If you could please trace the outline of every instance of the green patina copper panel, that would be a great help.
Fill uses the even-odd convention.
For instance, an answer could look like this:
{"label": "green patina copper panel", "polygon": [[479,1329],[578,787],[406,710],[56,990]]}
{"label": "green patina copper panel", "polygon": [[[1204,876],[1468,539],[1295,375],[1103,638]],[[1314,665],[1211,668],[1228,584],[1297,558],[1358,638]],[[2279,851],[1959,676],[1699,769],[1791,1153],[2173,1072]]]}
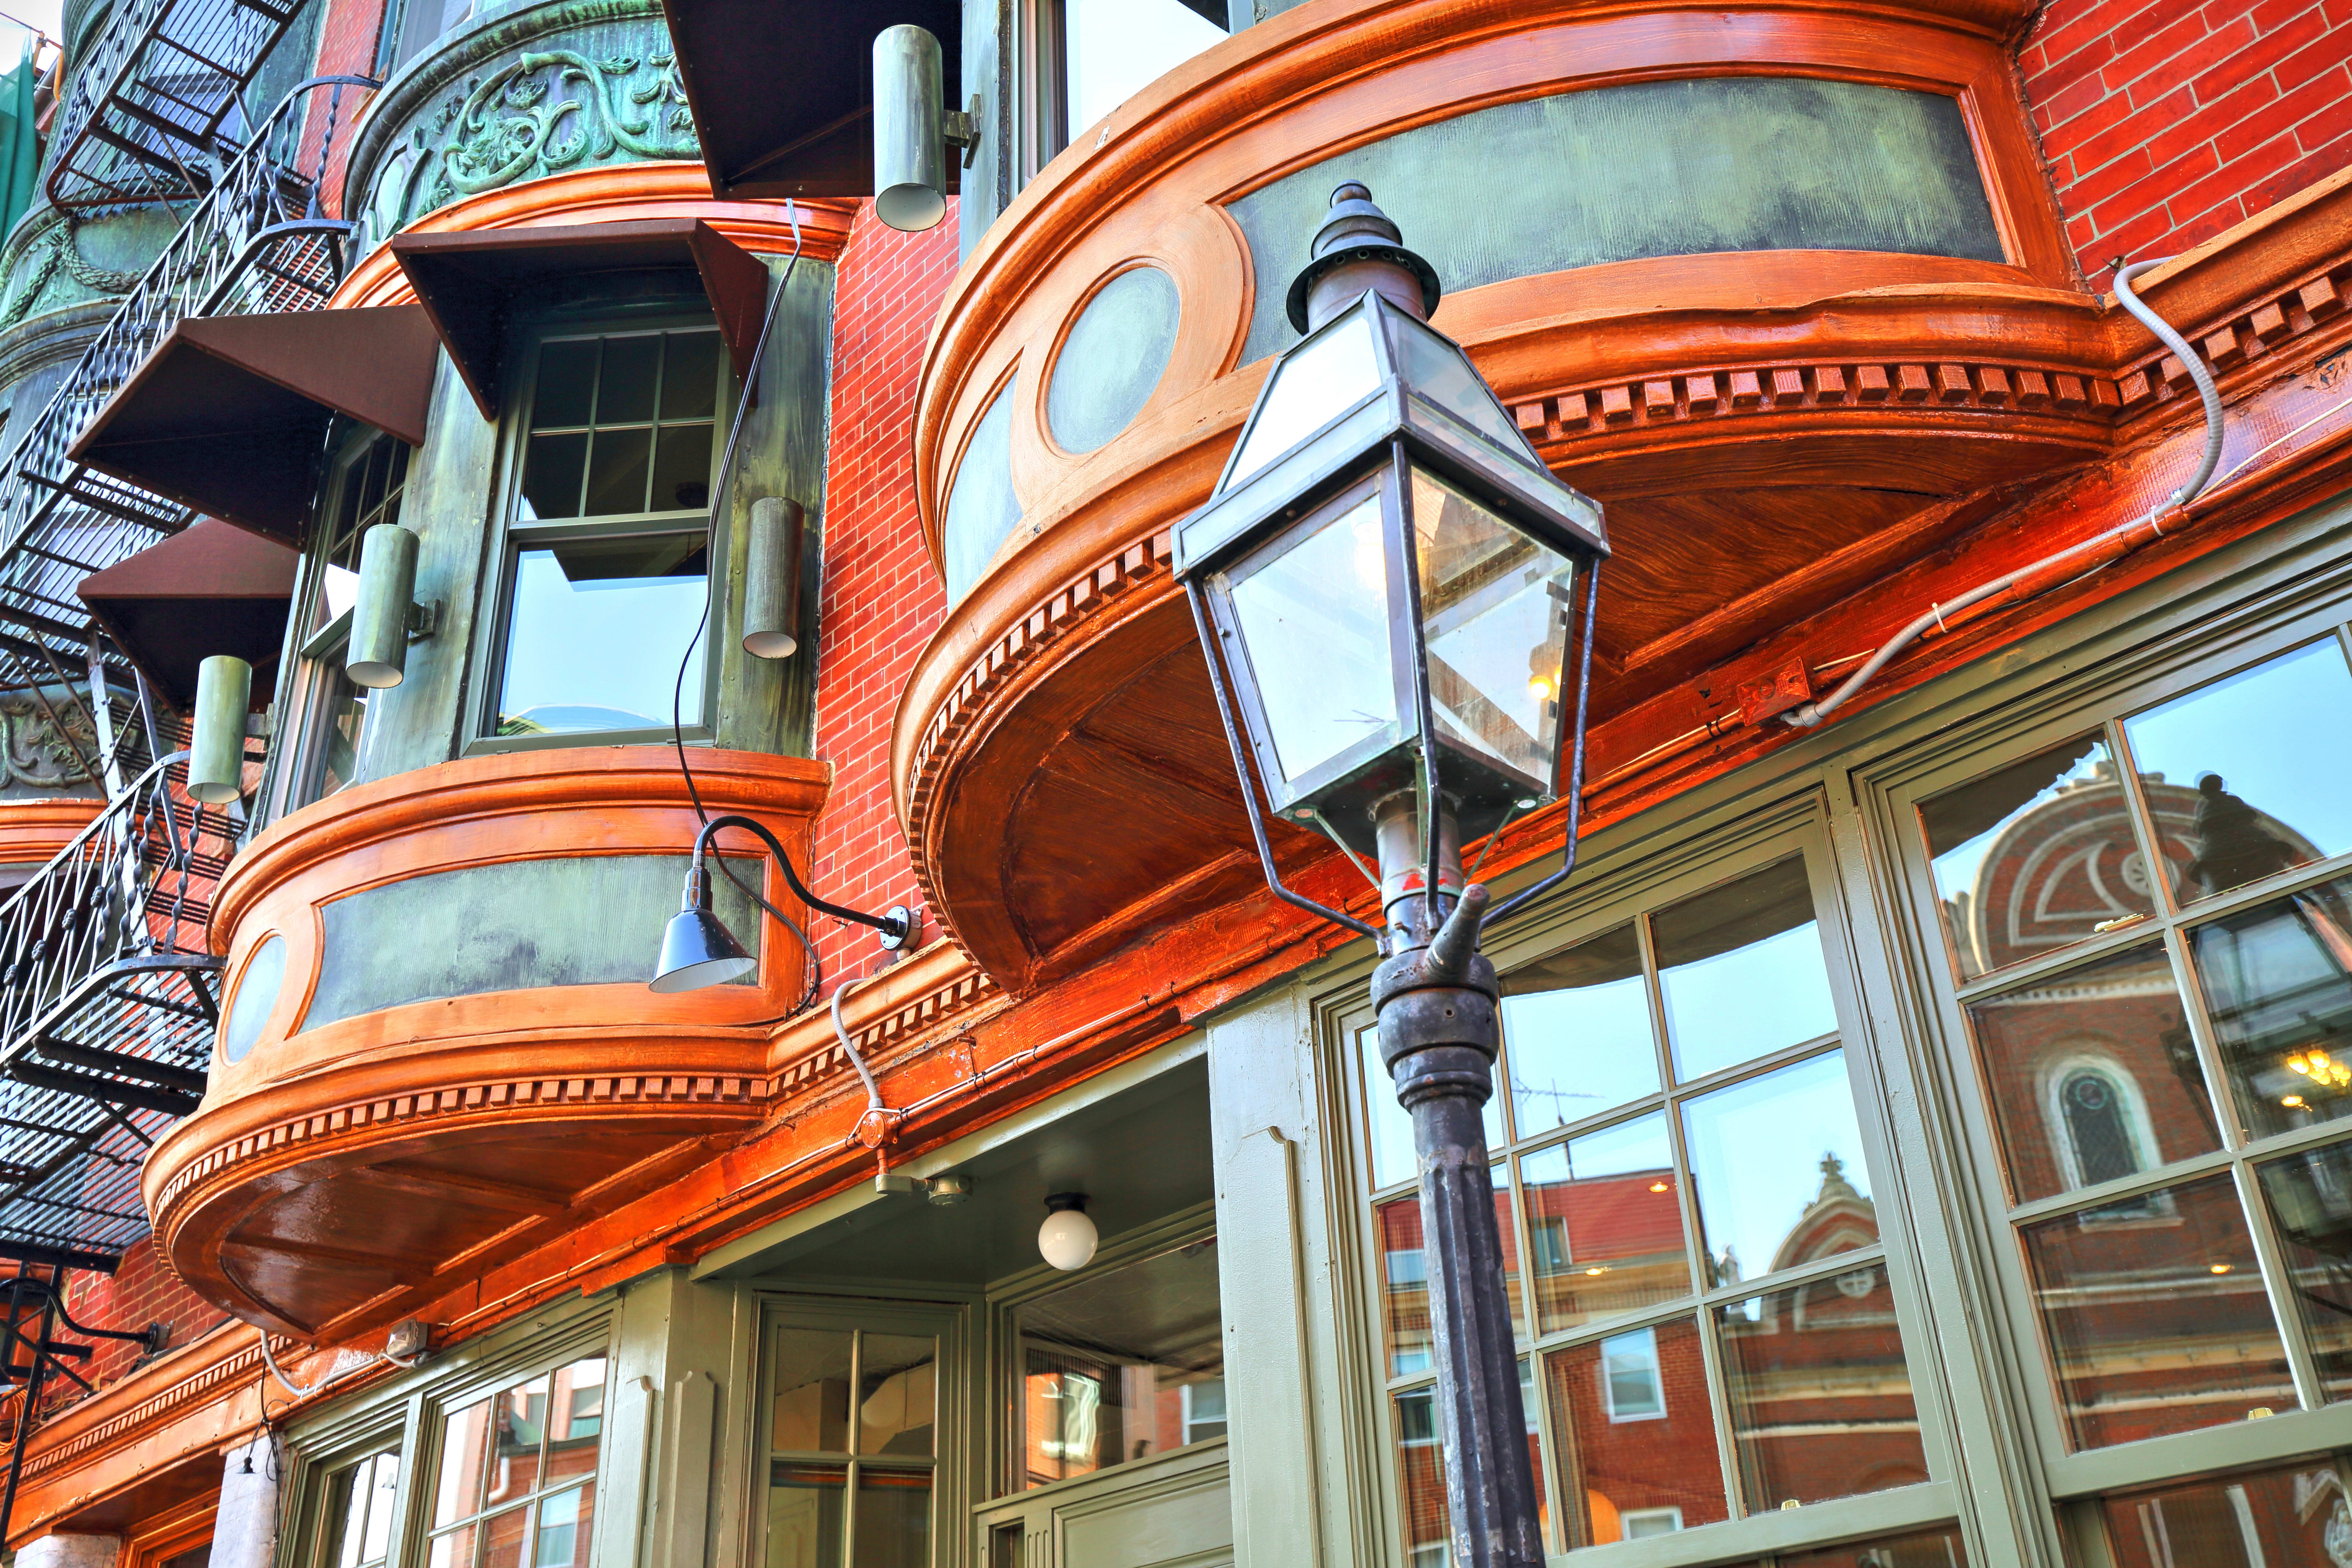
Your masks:
{"label": "green patina copper panel", "polygon": [[1056,355],[1047,390],[1046,415],[1053,438],[1066,451],[1082,454],[1100,447],[1126,428],[1150,396],[1167,368],[1176,342],[1180,302],[1172,279],[1158,268],[1138,267],[1118,275],[1087,302]]}
{"label": "green patina copper panel", "polygon": [[1011,468],[1011,387],[1006,387],[982,416],[969,441],[950,489],[941,525],[947,595],[951,603],[960,600],[977,580],[1020,520],[1020,503],[1013,488]]}
{"label": "green patina copper panel", "polygon": [[1248,240],[1259,285],[1244,363],[1275,352],[1295,340],[1284,313],[1286,293],[1338,183],[1361,180],[1453,292],[1517,277],[1647,257],[1795,248],[1874,251],[2000,261],[2005,256],[1957,100],[1935,93],[1810,79],[1736,77],[1618,85],[1496,106],[1402,132],[1297,172],[1230,205]]}
{"label": "green patina copper panel", "polygon": [[[682,854],[543,858],[449,870],[372,888],[332,901],[322,908],[323,950],[318,984],[301,1027],[307,1030],[355,1016],[413,1002],[527,988],[647,981],[652,974],[666,922],[676,913],[688,858]],[[755,952],[761,930],[749,900],[725,878],[718,877],[714,902],[719,917]]]}

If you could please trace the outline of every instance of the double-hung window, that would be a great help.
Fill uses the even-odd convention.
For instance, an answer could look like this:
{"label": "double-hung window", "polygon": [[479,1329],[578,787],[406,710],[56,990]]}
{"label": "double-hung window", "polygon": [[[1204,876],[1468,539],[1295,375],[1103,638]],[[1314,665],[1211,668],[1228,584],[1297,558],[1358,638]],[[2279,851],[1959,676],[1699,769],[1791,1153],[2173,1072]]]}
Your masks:
{"label": "double-hung window", "polygon": [[407,444],[388,434],[358,430],[343,447],[324,518],[304,563],[296,605],[297,679],[288,710],[298,715],[280,809],[291,810],[334,794],[355,780],[371,692],[352,682],[345,671],[362,538],[370,527],[400,521],[411,453]]}
{"label": "double-hung window", "polygon": [[524,403],[509,520],[504,531],[496,612],[474,750],[495,751],[592,736],[601,741],[666,737],[675,718],[688,737],[709,734],[712,687],[708,625],[714,432],[721,399],[723,357],[717,330],[703,318],[608,331],[547,332],[535,346]]}
{"label": "double-hung window", "polygon": [[590,1557],[591,1531],[606,1390],[607,1361],[601,1355],[576,1360],[444,1414],[434,1480],[425,1560],[431,1568],[583,1568]]}

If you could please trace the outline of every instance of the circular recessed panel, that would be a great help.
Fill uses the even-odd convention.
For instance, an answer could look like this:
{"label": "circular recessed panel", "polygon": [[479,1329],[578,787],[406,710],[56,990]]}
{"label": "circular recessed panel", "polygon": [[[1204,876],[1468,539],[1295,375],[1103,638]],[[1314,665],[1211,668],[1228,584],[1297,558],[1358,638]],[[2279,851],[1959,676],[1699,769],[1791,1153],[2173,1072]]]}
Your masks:
{"label": "circular recessed panel", "polygon": [[220,1037],[220,1047],[225,1061],[236,1064],[251,1052],[279,996],[286,973],[287,951],[282,938],[273,933],[261,943],[248,962],[233,997]]}
{"label": "circular recessed panel", "polygon": [[1149,400],[1169,365],[1176,342],[1180,313],[1178,292],[1170,275],[1154,267],[1137,267],[1117,276],[1092,297],[1074,323],[1055,363],[1046,395],[1046,419],[1054,441],[1072,454],[1089,452],[1108,443],[1129,426]]}

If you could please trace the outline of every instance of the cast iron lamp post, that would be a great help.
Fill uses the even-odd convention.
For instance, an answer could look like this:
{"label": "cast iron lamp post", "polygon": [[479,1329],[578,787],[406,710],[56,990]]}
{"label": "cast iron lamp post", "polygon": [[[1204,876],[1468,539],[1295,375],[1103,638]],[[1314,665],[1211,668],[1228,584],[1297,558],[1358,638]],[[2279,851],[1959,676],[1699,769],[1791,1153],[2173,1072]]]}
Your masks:
{"label": "cast iron lamp post", "polygon": [[[1477,942],[1487,891],[1465,882],[1458,847],[1563,794],[1568,801],[1567,850],[1560,868],[1492,912],[1499,917],[1565,879],[1574,859],[1598,563],[1609,553],[1599,506],[1551,475],[1458,346],[1425,324],[1440,283],[1360,184],[1340,185],[1287,300],[1292,325],[1307,335],[1275,365],[1208,505],[1177,528],[1175,547],[1269,887],[1285,900],[1376,940],[1384,956],[1371,982],[1382,1055],[1414,1127],[1437,1388],[1435,1405],[1457,1568],[1537,1568],[1544,1557],[1482,1115],[1499,1048],[1498,982]],[[1321,828],[1355,858],[1376,856],[1384,931],[1286,889],[1269,847],[1253,772],[1275,813]],[[1565,688],[1577,577],[1586,580],[1572,709]]]}

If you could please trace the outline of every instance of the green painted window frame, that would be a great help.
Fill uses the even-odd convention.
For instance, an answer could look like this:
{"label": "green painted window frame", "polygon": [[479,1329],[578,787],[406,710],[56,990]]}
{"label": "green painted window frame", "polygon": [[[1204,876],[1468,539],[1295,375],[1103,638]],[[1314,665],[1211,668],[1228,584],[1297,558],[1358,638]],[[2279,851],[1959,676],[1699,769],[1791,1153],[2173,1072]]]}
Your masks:
{"label": "green painted window frame", "polygon": [[669,742],[670,725],[543,735],[499,736],[497,712],[520,548],[562,539],[646,537],[707,530],[705,554],[712,611],[705,626],[701,706],[684,710],[677,735],[688,744],[711,745],[716,739],[723,657],[719,593],[728,584],[730,521],[713,514],[707,500],[716,499],[724,437],[740,395],[725,353],[718,354],[709,491],[704,508],[542,521],[518,518],[541,348],[552,340],[597,340],[718,328],[712,312],[680,296],[632,309],[569,312],[524,322],[509,332],[506,394],[493,485],[493,507],[476,601],[477,634],[469,658],[467,689],[460,721],[458,755],[468,757],[515,752]]}
{"label": "green painted window frame", "polygon": [[[1743,823],[1639,857],[1639,865],[1591,878],[1545,913],[1490,934],[1486,949],[1502,974],[1634,921],[1642,947],[1662,1088],[1580,1119],[1516,1138],[1507,1082],[1497,1078],[1513,1214],[1524,1214],[1519,1159],[1598,1129],[1664,1110],[1688,1246],[1700,1235],[1679,1104],[1842,1047],[1880,1222],[1879,1245],[1724,1286],[1702,1286],[1672,1301],[1541,1334],[1533,1330],[1533,1240],[1525,1225],[1513,1226],[1527,1321],[1517,1346],[1531,1366],[1546,1496],[1554,1500],[1547,1550],[1555,1562],[1654,1565],[1726,1563],[1751,1568],[1771,1552],[1799,1552],[1855,1539],[1952,1525],[1958,1514],[1950,1416],[1935,1368],[1937,1347],[1923,1304],[1927,1289],[1894,1152],[1895,1141],[1881,1112],[1893,1083],[1849,953],[1853,942],[1826,812],[1811,797],[1757,813]],[[1887,1269],[1930,1479],[1925,1483],[1786,1509],[1742,1512],[1722,1363],[1711,1316],[1723,1304],[1841,1275],[1868,1262]],[[1696,1321],[1731,1518],[1672,1534],[1566,1552],[1558,1498],[1559,1453],[1540,1357],[1684,1319]],[[1838,1023],[1838,1031],[1675,1084],[1670,1070],[1646,914],[1795,856],[1803,858]],[[1382,1562],[1412,1564],[1401,1536],[1403,1513],[1397,1468],[1396,1395],[1433,1386],[1433,1373],[1388,1376],[1382,1314],[1383,1264],[1376,1207],[1416,1191],[1412,1180],[1372,1187],[1371,1124],[1365,1096],[1386,1089],[1373,1038],[1374,1016],[1360,990],[1346,1005],[1325,1012],[1323,1068],[1342,1100],[1328,1150],[1347,1212],[1335,1242],[1352,1242],[1354,1298],[1367,1376],[1358,1392],[1379,1490]]]}

